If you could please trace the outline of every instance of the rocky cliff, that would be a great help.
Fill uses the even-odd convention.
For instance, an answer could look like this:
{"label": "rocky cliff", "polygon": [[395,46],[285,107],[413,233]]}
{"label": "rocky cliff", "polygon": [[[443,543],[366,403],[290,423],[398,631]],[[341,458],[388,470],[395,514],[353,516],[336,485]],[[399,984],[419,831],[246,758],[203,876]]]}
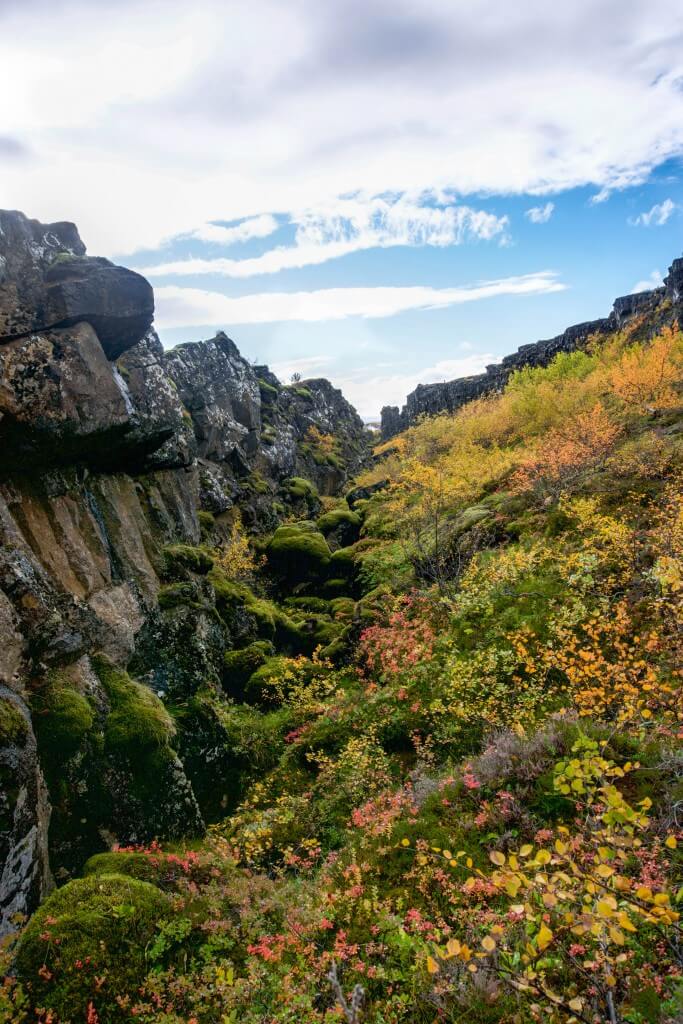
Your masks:
{"label": "rocky cliff", "polygon": [[487,366],[485,373],[451,381],[418,386],[406,399],[406,403],[401,410],[396,406],[383,407],[381,414],[381,431],[384,438],[390,438],[416,421],[420,416],[455,411],[466,403],[481,396],[501,391],[512,373],[524,367],[545,366],[560,352],[570,352],[584,346],[592,336],[608,334],[618,330],[635,317],[644,314],[656,326],[681,316],[683,300],[683,259],[675,259],[661,288],[617,298],[608,317],[571,326],[558,336],[519,347],[517,352],[503,358],[501,363]]}
{"label": "rocky cliff", "polygon": [[[208,528],[219,538],[238,510],[253,532],[272,530],[302,502],[317,503],[316,493],[337,494],[367,456],[364,425],[343,396],[324,379],[284,387],[266,367],[251,366],[225,334],[165,353],[153,329],[153,290],[143,278],[106,260],[88,257],[74,224],[40,224],[16,212],[0,212],[0,934],[11,926],[14,915],[31,911],[51,884],[80,869],[87,855],[111,845],[201,832],[213,781],[205,775],[221,722],[194,699],[200,687],[220,689],[225,651],[249,631],[250,612],[233,608],[231,620],[216,613],[217,590],[208,583],[200,539]],[[222,785],[229,788],[230,750],[220,764]]]}

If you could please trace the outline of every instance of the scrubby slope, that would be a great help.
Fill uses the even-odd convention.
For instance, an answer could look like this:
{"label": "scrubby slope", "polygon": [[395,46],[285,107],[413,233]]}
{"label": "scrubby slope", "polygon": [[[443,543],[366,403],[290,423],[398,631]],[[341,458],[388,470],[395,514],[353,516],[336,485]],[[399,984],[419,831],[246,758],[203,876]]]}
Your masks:
{"label": "scrubby slope", "polygon": [[[478,400],[456,413],[422,421],[378,451],[375,469],[359,479],[351,510],[339,503],[321,516],[291,521],[251,550],[237,532],[218,551],[207,534],[205,565],[195,552],[170,551],[166,603],[202,603],[203,586],[211,584],[216,613],[241,640],[225,661],[223,691],[205,687],[172,711],[222,729],[213,770],[238,780],[238,792],[216,794],[228,813],[193,850],[147,847],[94,857],[86,879],[50,898],[19,943],[19,982],[4,985],[5,1020],[32,1019],[27,1005],[60,1008],[62,1021],[144,1021],[148,1024],[315,1021],[416,1022],[674,1022],[683,1010],[680,907],[683,779],[681,673],[683,566],[683,335],[674,327],[652,337],[647,322],[635,320],[628,329],[512,377],[503,394]],[[174,900],[129,981],[129,957],[118,964],[88,914],[93,875],[103,877],[99,903],[111,892],[112,913],[145,919],[149,891],[137,888],[121,903],[120,875],[155,885]],[[92,953],[84,968],[82,935],[92,935]],[[68,958],[76,921],[79,959]],[[205,800],[215,785],[209,772]]]}

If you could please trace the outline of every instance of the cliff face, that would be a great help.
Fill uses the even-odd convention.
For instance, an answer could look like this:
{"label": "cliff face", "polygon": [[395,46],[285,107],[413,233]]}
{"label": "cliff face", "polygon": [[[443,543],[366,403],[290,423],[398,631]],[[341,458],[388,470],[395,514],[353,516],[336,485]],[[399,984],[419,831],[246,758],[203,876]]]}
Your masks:
{"label": "cliff face", "polygon": [[502,390],[513,372],[525,367],[545,366],[560,352],[570,352],[583,347],[591,336],[610,333],[621,328],[636,316],[645,314],[658,325],[680,317],[683,300],[683,259],[675,259],[671,266],[662,288],[617,298],[608,317],[572,326],[556,337],[520,347],[517,352],[503,358],[500,364],[490,365],[483,374],[441,383],[420,385],[408,396],[402,410],[395,406],[383,407],[381,414],[381,430],[383,438],[389,438],[408,427],[421,416],[454,411],[473,399]]}
{"label": "cliff face", "polygon": [[[74,224],[42,225],[16,212],[0,212],[0,934],[10,926],[13,915],[32,910],[53,881],[79,869],[87,855],[108,845],[201,832],[202,812],[183,751],[187,746],[159,695],[186,699],[201,681],[218,680],[220,660],[232,637],[216,616],[209,588],[182,610],[159,606],[159,592],[168,569],[169,546],[199,544],[201,510],[229,518],[235,505],[253,530],[271,529],[291,506],[290,476],[306,477],[324,493],[336,493],[366,457],[363,423],[337,390],[320,379],[285,388],[265,367],[252,367],[224,334],[165,353],[153,329],[153,291],[142,276],[87,255]],[[192,756],[201,763],[206,753],[196,738]],[[132,665],[143,684],[133,681],[124,670]],[[334,451],[320,440],[334,433]]]}

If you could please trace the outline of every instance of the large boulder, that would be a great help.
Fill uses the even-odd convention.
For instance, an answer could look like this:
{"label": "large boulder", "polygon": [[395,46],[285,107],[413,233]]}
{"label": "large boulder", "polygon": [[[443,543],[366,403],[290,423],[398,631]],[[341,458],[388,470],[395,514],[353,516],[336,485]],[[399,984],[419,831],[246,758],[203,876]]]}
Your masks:
{"label": "large boulder", "polygon": [[96,331],[107,357],[113,360],[139,341],[152,323],[154,308],[153,289],[141,275],[113,264],[106,259],[89,257],[74,225],[66,222],[44,225],[16,211],[0,211],[0,342],[56,327],[69,327],[82,321],[88,322]]}

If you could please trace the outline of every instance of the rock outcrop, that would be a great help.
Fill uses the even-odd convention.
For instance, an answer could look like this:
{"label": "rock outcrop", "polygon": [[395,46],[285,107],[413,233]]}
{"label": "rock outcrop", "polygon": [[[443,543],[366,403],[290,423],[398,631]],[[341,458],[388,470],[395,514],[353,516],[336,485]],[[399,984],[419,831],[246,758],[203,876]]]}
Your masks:
{"label": "rock outcrop", "polygon": [[381,430],[383,438],[388,439],[414,423],[420,416],[455,411],[468,402],[485,395],[501,391],[512,373],[525,367],[546,366],[559,352],[570,352],[583,347],[591,337],[609,334],[623,327],[636,316],[646,314],[655,322],[670,322],[681,313],[680,307],[683,300],[683,259],[675,259],[662,287],[617,298],[608,317],[571,326],[558,336],[519,347],[517,352],[503,358],[500,363],[487,366],[485,373],[448,382],[420,385],[407,396],[406,403],[401,410],[396,406],[385,406],[381,412]]}
{"label": "rock outcrop", "polygon": [[88,257],[74,224],[42,225],[16,212],[0,212],[0,932],[10,930],[15,915],[30,912],[50,886],[79,871],[87,856],[108,846],[201,832],[204,813],[195,773],[205,766],[218,726],[210,714],[190,737],[164,704],[171,697],[186,707],[202,684],[219,691],[224,654],[250,617],[237,607],[230,625],[217,614],[215,589],[195,572],[183,583],[183,558],[202,562],[201,523],[211,520],[219,538],[238,509],[253,531],[275,529],[282,514],[295,511],[300,492],[316,503],[315,492],[335,493],[359,467],[367,453],[364,425],[339,392],[321,379],[284,387],[266,367],[252,367],[225,334],[165,353],[152,326],[154,294],[143,277],[102,259]]}

